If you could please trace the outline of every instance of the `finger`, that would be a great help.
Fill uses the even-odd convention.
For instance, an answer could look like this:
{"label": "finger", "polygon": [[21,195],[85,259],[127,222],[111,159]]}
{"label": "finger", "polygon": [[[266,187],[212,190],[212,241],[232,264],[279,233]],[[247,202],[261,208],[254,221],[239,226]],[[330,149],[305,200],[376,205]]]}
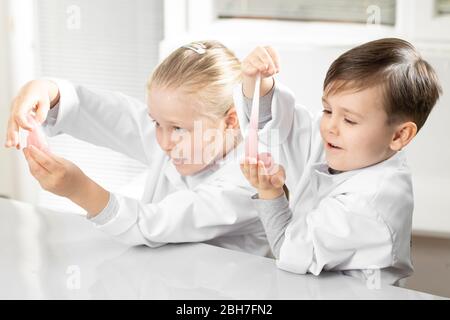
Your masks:
{"label": "finger", "polygon": [[13,119],[11,116],[8,122],[7,131],[7,135],[5,145],[5,147],[9,148],[10,147],[17,147],[19,143],[19,128],[17,124]]}
{"label": "finger", "polygon": [[246,63],[248,64],[243,68],[245,74],[247,74],[249,76],[254,76],[259,73],[259,72],[258,68],[257,68],[250,63]]}
{"label": "finger", "polygon": [[259,70],[253,66],[253,64],[249,61],[247,60],[242,63],[242,72],[247,75],[252,77],[258,73],[259,73]]}
{"label": "finger", "polygon": [[286,180],[285,170],[283,166],[278,164],[277,163],[277,167],[279,174],[279,176],[283,183],[284,184]]}
{"label": "finger", "polygon": [[249,163],[247,157],[244,160],[244,169],[245,175],[248,181],[249,179],[250,181],[250,172]]}
{"label": "finger", "polygon": [[270,61],[265,60],[263,57],[259,56],[255,56],[252,61],[252,64],[257,67],[260,73],[264,75],[265,75],[270,72],[269,71],[271,67],[271,65]]}
{"label": "finger", "polygon": [[275,188],[282,188],[284,184],[284,183],[280,178],[279,176],[275,175],[270,177],[270,184]]}
{"label": "finger", "polygon": [[285,176],[284,169],[279,165],[275,165],[279,168],[276,174],[271,177],[271,183],[274,187],[279,188],[283,187],[283,186],[285,183]]}
{"label": "finger", "polygon": [[17,123],[20,127],[26,130],[31,131],[34,127],[32,123],[31,124],[28,118],[27,120],[27,115],[29,115],[29,110],[33,109],[29,107],[30,103],[28,102],[19,102],[18,106],[14,106],[13,109],[18,111],[13,112],[13,118]]}
{"label": "finger", "polygon": [[[268,169],[272,167],[273,165],[272,155],[271,154],[267,152],[263,152],[258,155],[258,158],[263,162],[265,167]],[[270,172],[269,173],[270,175]]]}
{"label": "finger", "polygon": [[36,119],[40,125],[41,124],[46,120],[47,115],[50,108],[50,101],[47,95],[44,97],[43,97],[39,100],[38,105],[36,112]]}
{"label": "finger", "polygon": [[253,161],[251,160],[253,159],[249,159],[249,169],[250,181],[254,186],[258,186],[258,174],[257,163]]}
{"label": "finger", "polygon": [[247,180],[249,176],[248,174],[248,170],[246,169],[244,164],[240,164],[241,171]]}
{"label": "finger", "polygon": [[268,176],[263,162],[259,160],[258,165],[258,180],[261,187],[264,188],[270,187],[270,176]]}
{"label": "finger", "polygon": [[276,71],[276,68],[273,60],[271,55],[269,53],[266,48],[261,48],[258,53],[260,55],[258,55],[261,61],[263,61],[263,63],[267,65],[267,67],[266,71],[269,75],[273,75]]}
{"label": "finger", "polygon": [[265,48],[270,56],[275,66],[277,74],[280,70],[280,59],[278,54],[276,50],[269,46],[266,46]]}
{"label": "finger", "polygon": [[47,170],[47,171],[52,172],[56,171],[59,167],[59,163],[49,155],[35,147],[31,145],[28,149],[29,149],[30,156],[38,163]]}
{"label": "finger", "polygon": [[259,160],[258,163],[258,175],[260,176],[264,175],[268,175],[268,174],[263,161]]}
{"label": "finger", "polygon": [[268,68],[268,64],[260,59],[258,56],[255,56],[249,61],[253,67],[257,69],[259,73],[264,73],[266,72]]}
{"label": "finger", "polygon": [[40,180],[48,174],[49,172],[37,162],[36,162],[30,154],[29,148],[24,148],[23,151],[31,173],[37,180]]}

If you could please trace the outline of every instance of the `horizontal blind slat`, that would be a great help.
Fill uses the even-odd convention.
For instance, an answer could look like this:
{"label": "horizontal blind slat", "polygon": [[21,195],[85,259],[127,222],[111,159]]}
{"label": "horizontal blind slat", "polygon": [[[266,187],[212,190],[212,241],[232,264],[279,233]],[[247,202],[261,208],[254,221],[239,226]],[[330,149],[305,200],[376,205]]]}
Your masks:
{"label": "horizontal blind slat", "polygon": [[[67,79],[93,88],[119,91],[144,101],[145,93],[145,83],[158,61],[158,47],[163,35],[163,0],[157,0],[98,0],[94,1],[82,0],[36,0],[38,31],[38,61],[36,73],[38,77],[49,76]],[[130,196],[139,197],[143,190],[145,166],[123,155],[107,149],[98,147],[66,135],[62,135],[48,139],[53,152],[75,163],[92,179],[110,191],[119,192],[126,189]],[[62,211],[83,212],[83,210],[64,198],[42,191],[39,197],[39,205]],[[68,9],[74,6],[80,10],[79,29],[67,28],[68,21],[73,17]]]}

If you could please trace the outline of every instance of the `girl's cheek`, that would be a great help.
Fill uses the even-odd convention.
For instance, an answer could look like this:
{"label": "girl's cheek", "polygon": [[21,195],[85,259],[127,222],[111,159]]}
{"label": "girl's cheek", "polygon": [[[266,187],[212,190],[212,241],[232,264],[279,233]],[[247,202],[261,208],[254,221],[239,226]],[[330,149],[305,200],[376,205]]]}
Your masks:
{"label": "girl's cheek", "polygon": [[156,132],[156,138],[159,145],[161,145],[162,141],[161,133],[159,129],[157,127]]}

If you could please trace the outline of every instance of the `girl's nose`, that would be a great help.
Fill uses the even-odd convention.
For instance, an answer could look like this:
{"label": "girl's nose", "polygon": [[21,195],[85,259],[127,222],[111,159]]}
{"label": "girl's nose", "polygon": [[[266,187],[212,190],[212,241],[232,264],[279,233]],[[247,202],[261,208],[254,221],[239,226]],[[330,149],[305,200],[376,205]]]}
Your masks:
{"label": "girl's nose", "polygon": [[172,140],[171,134],[169,133],[164,133],[161,138],[160,145],[163,151],[168,152],[169,152],[173,149],[174,143]]}

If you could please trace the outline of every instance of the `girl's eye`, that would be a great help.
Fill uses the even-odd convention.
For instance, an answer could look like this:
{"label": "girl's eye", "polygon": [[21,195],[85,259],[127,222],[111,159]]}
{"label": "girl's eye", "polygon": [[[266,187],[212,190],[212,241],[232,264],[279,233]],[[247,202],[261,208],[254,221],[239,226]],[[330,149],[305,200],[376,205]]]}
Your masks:
{"label": "girl's eye", "polygon": [[156,125],[154,126],[159,127],[159,123],[155,120],[152,120],[152,122]]}
{"label": "girl's eye", "polygon": [[323,113],[327,114],[331,114],[331,111],[326,109],[323,109]]}
{"label": "girl's eye", "polygon": [[356,125],[357,123],[348,119],[345,119],[345,122],[351,125]]}
{"label": "girl's eye", "polygon": [[185,129],[178,127],[173,127],[176,132],[183,132]]}

